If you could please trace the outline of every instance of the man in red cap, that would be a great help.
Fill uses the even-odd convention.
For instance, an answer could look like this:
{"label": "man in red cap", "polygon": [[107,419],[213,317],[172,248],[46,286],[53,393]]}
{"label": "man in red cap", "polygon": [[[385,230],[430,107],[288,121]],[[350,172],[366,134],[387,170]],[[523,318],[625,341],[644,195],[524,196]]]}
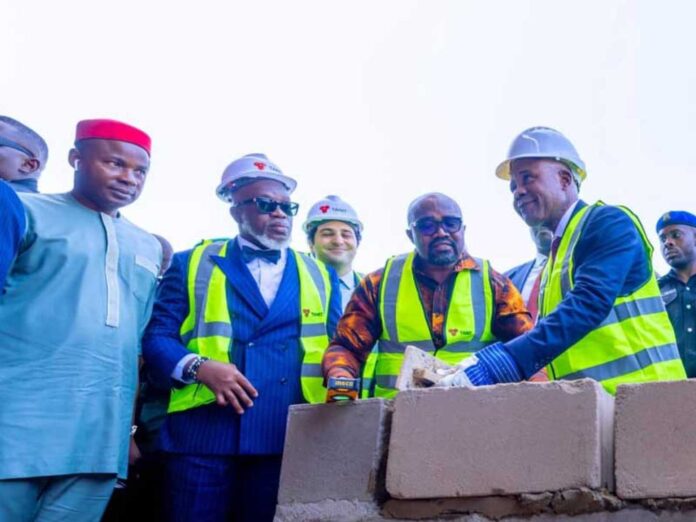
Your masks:
{"label": "man in red cap", "polygon": [[130,432],[138,365],[139,341],[150,314],[161,257],[160,243],[151,235],[132,224],[120,214],[119,209],[135,201],[141,193],[150,164],[150,139],[145,133],[129,125],[111,120],[89,120],[78,123],[75,145],[68,158],[75,171],[73,191],[65,194],[20,194],[27,220],[22,241],[12,254],[14,261],[7,276],[6,291],[0,298],[0,401],[0,520],[52,520],[99,521],[118,477],[126,477]]}

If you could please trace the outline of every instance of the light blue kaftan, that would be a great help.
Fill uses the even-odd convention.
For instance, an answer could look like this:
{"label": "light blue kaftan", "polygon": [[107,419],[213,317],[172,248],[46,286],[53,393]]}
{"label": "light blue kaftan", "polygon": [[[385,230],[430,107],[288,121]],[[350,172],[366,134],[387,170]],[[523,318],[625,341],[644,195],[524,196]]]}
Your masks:
{"label": "light blue kaftan", "polygon": [[6,293],[0,297],[0,479],[87,473],[117,473],[121,478],[126,476],[130,425],[137,377],[137,364],[141,335],[150,316],[157,275],[161,261],[161,248],[158,240],[121,217],[113,218],[82,206],[70,194],[50,195],[21,194],[27,217],[27,231],[6,283]]}

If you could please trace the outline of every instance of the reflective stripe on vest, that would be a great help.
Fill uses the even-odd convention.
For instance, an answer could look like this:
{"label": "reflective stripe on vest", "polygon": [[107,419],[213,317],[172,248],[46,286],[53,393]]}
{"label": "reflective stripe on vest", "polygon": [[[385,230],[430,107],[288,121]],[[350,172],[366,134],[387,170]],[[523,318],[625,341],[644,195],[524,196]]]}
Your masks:
{"label": "reflective stripe on vest", "polygon": [[[618,207],[628,215],[642,236],[651,276],[640,288],[628,296],[617,298],[607,316],[599,326],[561,354],[548,366],[549,379],[566,379],[591,378],[600,382],[608,392],[613,394],[619,384],[666,380],[678,380],[686,377],[679,355],[673,330],[663,304],[651,263],[652,247],[638,218],[629,209]],[[574,250],[581,238],[588,219],[594,210],[604,204],[599,201],[596,205],[584,207],[575,213],[563,234],[555,259],[548,262],[542,276],[542,290],[540,294],[540,317],[551,314],[574,287]]]}
{"label": "reflective stripe on vest", "polygon": [[422,349],[451,364],[456,364],[470,354],[495,341],[491,328],[493,313],[493,297],[489,274],[488,261],[476,259],[480,270],[462,270],[457,275],[448,306],[444,329],[446,344],[437,351],[432,341],[432,336],[420,298],[413,270],[414,252],[389,259],[386,264],[380,288],[380,313],[382,331],[376,363],[375,380],[375,396],[390,397],[396,394],[395,383],[400,370],[406,345],[412,345]]}
{"label": "reflective stripe on vest", "polygon": [[[227,298],[226,277],[211,256],[225,257],[230,241],[204,241],[193,249],[189,262],[188,281],[189,313],[181,325],[180,334],[183,342],[191,352],[222,362],[230,362],[233,358],[231,353],[233,334]],[[290,250],[294,255],[297,263],[300,289],[300,339],[304,354],[302,363],[301,384],[306,402],[324,402],[326,393],[321,372],[321,360],[328,345],[327,327],[330,284],[329,276],[325,267],[308,256]],[[205,385],[191,384],[172,391],[168,411],[173,412],[185,410],[214,402],[215,396]]]}

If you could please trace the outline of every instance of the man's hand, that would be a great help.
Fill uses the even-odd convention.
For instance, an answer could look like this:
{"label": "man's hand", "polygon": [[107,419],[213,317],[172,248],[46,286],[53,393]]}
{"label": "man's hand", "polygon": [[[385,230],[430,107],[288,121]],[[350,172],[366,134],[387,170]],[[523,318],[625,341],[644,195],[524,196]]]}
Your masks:
{"label": "man's hand", "polygon": [[[346,370],[342,368],[331,368],[326,375],[326,381],[328,385],[329,379],[354,379],[354,377]],[[335,402],[335,392],[328,388],[327,389],[326,403],[330,403]]]}
{"label": "man's hand", "polygon": [[253,406],[253,402],[252,398],[258,397],[258,393],[254,387],[238,369],[234,364],[224,363],[207,359],[198,370],[197,377],[199,381],[207,386],[215,395],[217,404],[222,406],[229,405],[240,415],[244,413],[245,408],[249,408]]}
{"label": "man's hand", "polygon": [[141,453],[132,435],[130,438],[129,453],[129,466],[134,466],[141,457]]}

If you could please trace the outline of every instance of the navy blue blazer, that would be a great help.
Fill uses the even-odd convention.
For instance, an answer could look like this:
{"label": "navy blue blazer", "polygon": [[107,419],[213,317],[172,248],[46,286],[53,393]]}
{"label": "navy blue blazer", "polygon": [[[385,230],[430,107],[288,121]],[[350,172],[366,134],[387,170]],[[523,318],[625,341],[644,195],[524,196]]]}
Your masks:
{"label": "navy blue blazer", "polygon": [[[641,235],[631,219],[619,207],[603,206],[593,210],[585,225],[585,229],[574,251],[574,287],[553,312],[539,321],[534,329],[504,344],[504,346],[517,363],[525,378],[530,377],[595,328],[606,318],[617,297],[628,295],[638,289],[653,275]],[[574,210],[574,214],[587,204],[580,201]]]}
{"label": "navy blue blazer", "polygon": [[[286,265],[276,297],[269,310],[244,261],[238,243],[234,241],[226,256],[213,259],[227,277],[227,295],[233,329],[232,360],[260,393],[252,408],[238,416],[231,407],[220,407],[215,403],[168,415],[160,433],[159,447],[164,451],[189,454],[232,455],[243,454],[270,455],[282,453],[288,408],[292,404],[304,402],[300,384],[300,376],[303,352],[299,341],[300,323],[299,281],[295,257],[289,251]],[[190,251],[174,254],[172,264],[159,287],[152,317],[143,339],[143,355],[155,382],[169,386],[174,384],[170,376],[181,358],[190,353],[182,343],[179,334],[180,326],[188,314],[187,275]],[[331,293],[329,307],[329,339],[341,315],[341,301],[338,277],[331,269]]]}
{"label": "navy blue blazer", "polygon": [[512,281],[515,286],[521,293],[528,277],[534,265],[535,261],[534,259],[512,268],[503,274],[506,276]]}

